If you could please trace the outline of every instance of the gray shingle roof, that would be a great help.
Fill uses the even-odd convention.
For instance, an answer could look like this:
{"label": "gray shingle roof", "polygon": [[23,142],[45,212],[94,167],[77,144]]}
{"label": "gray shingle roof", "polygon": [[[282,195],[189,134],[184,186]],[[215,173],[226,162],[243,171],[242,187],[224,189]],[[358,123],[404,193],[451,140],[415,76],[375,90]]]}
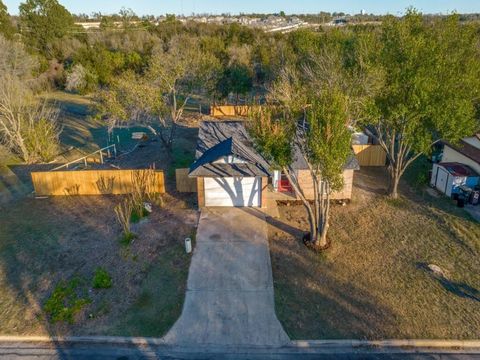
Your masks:
{"label": "gray shingle roof", "polygon": [[[245,176],[271,176],[270,166],[266,160],[255,150],[251,139],[245,128],[243,121],[205,121],[200,124],[196,154],[196,160],[190,168],[189,176],[194,177],[222,177]],[[292,168],[297,169],[309,169],[298,148],[296,148]],[[215,163],[215,161],[229,155],[233,155],[240,159],[244,160],[244,163],[235,163],[231,164],[223,163]],[[357,170],[360,168],[356,157],[352,154],[348,159],[344,169],[352,169]]]}
{"label": "gray shingle roof", "polygon": [[[190,168],[190,176],[215,177],[250,176],[270,176],[269,165],[267,161],[254,149],[252,141],[245,128],[243,121],[203,121],[200,126],[196,154],[196,160]],[[235,163],[231,164],[223,163],[213,163],[217,160],[230,155],[232,155],[244,161],[244,163]]]}
{"label": "gray shingle roof", "polygon": [[[294,158],[294,162],[293,160],[292,167],[293,169],[302,170],[307,170],[308,166],[300,151],[298,147],[295,147]],[[360,170],[360,166],[358,161],[355,155],[352,153],[347,159],[347,160],[344,166],[344,170],[348,169],[355,170]]]}

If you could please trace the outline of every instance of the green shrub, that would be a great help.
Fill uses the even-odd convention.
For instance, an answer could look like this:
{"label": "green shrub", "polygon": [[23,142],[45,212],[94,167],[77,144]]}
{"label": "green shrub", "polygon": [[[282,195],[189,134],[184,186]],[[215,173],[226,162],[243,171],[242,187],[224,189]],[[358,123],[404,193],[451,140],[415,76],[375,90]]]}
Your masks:
{"label": "green shrub", "polygon": [[414,185],[415,187],[420,189],[427,185],[428,185],[429,181],[428,173],[426,171],[422,171],[420,172],[419,172],[414,181]]}
{"label": "green shrub", "polygon": [[105,269],[101,268],[97,268],[95,271],[93,279],[93,288],[98,289],[104,289],[111,288],[112,286],[112,279],[111,277]]}
{"label": "green shrub", "polygon": [[64,281],[59,281],[50,297],[45,303],[43,308],[47,315],[48,315],[51,322],[55,323],[59,321],[64,321],[71,324],[74,323],[74,318],[77,313],[82,310],[83,307],[92,301],[86,297],[82,297],[78,294],[81,281],[79,278],[74,278],[68,282]]}
{"label": "green shrub", "polygon": [[137,223],[141,220],[151,214],[146,210],[146,209],[142,207],[142,210],[140,214],[139,214],[138,210],[132,210],[130,221],[132,223]]}
{"label": "green shrub", "polygon": [[120,244],[124,246],[129,246],[133,241],[136,237],[135,233],[129,232],[127,233],[123,233],[121,238],[120,239]]}
{"label": "green shrub", "polygon": [[404,199],[400,197],[395,199],[391,198],[386,198],[386,202],[391,206],[401,209],[403,209],[407,207],[408,206],[408,202]]}

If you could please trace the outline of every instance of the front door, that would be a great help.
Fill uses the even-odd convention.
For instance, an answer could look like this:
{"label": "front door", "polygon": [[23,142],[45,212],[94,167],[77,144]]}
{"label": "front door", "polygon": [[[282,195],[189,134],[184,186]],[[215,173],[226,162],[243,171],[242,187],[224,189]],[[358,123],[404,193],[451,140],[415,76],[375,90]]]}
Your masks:
{"label": "front door", "polygon": [[285,174],[282,173],[281,176],[280,181],[279,179],[278,190],[280,192],[292,192],[293,190],[293,189],[288,179]]}

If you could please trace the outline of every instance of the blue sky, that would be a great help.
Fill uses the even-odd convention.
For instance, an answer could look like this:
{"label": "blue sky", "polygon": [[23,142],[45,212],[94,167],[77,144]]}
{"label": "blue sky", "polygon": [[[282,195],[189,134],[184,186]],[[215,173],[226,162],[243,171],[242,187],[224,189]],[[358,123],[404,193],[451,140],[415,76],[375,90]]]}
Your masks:
{"label": "blue sky", "polygon": [[[354,13],[358,13],[362,9],[369,13],[384,14],[384,13],[397,14],[404,11],[407,7],[412,6],[425,13],[445,13],[455,11],[462,13],[480,12],[480,0],[366,0],[360,1],[354,0],[259,0],[163,0],[65,0],[59,1],[73,13],[87,13],[98,12],[107,13],[118,12],[122,7],[131,8],[139,15],[148,14],[158,15],[168,13],[184,14],[188,15],[193,12],[198,13],[227,13],[236,14],[240,12],[249,12],[270,13],[282,10],[288,13],[316,13],[321,11]],[[20,0],[3,0],[8,7],[10,13],[17,13]]]}

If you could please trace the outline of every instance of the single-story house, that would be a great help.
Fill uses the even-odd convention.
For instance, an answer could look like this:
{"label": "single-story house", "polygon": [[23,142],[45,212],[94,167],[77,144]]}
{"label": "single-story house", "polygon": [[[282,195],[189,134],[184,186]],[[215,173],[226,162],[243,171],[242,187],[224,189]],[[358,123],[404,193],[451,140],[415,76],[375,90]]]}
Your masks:
{"label": "single-story house", "polygon": [[[197,187],[199,207],[209,206],[266,207],[266,200],[267,188],[270,183],[276,191],[292,192],[292,189],[285,176],[279,171],[273,171],[268,161],[255,150],[251,139],[242,121],[205,121],[200,124],[196,154],[196,160],[190,168],[189,176],[197,179]],[[306,162],[297,151],[295,155],[295,160],[292,166],[295,171],[300,186],[309,200],[313,198],[313,183]],[[344,172],[344,188],[339,192],[332,194],[332,199],[344,200],[351,199],[354,170],[360,169],[358,163],[353,153],[345,165]]]}
{"label": "single-story house", "polygon": [[432,174],[430,182],[431,186],[450,197],[454,194],[456,194],[460,192],[461,187],[465,187],[473,189],[479,184],[479,180],[480,178],[478,173],[468,166],[457,162],[441,162],[443,163],[434,164],[432,170]]}
{"label": "single-story house", "polygon": [[455,162],[467,165],[478,173],[480,173],[480,133],[473,136],[468,137],[464,138],[457,144],[451,144],[447,142],[443,142],[444,147],[443,148],[442,162],[446,162],[448,163]]}

